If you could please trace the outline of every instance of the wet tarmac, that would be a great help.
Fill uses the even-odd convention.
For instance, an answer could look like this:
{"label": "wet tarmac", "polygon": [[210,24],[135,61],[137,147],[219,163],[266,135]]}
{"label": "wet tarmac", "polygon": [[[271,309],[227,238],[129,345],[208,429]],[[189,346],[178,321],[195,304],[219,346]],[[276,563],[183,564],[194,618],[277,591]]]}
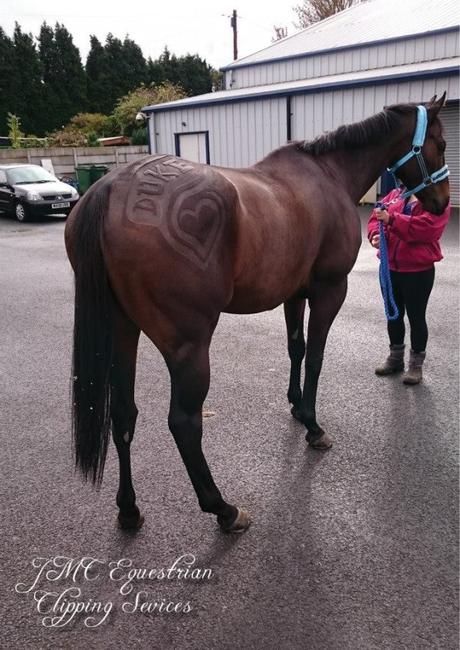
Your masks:
{"label": "wet tarmac", "polygon": [[[459,259],[457,210],[442,241],[446,259],[437,266],[435,285],[429,307],[430,337],[423,385],[404,387],[399,377],[377,378],[372,369],[386,356],[387,344],[374,252],[365,240],[350,279],[348,298],[333,326],[328,342],[318,396],[318,420],[334,437],[334,448],[325,454],[307,448],[302,426],[291,418],[286,398],[289,367],[282,309],[251,316],[222,315],[211,349],[212,381],[205,408],[215,414],[205,419],[204,449],[216,481],[229,501],[248,508],[254,521],[246,535],[232,537],[221,534],[212,516],[202,514],[167,426],[169,382],[163,359],[144,336],[141,340],[136,391],[139,416],[133,451],[133,472],[138,501],[146,519],[144,527],[134,536],[117,530],[115,499],[118,471],[114,446],[110,447],[104,483],[98,493],[73,473],[70,441],[69,392],[72,321],[72,277],[63,246],[63,221],[19,224],[0,215],[0,265],[1,481],[2,525],[0,567],[1,647],[9,650],[53,648],[85,649],[140,648],[171,649],[342,650],[458,648],[458,312]],[[139,570],[131,581],[129,569]],[[367,209],[360,209],[364,225]]]}

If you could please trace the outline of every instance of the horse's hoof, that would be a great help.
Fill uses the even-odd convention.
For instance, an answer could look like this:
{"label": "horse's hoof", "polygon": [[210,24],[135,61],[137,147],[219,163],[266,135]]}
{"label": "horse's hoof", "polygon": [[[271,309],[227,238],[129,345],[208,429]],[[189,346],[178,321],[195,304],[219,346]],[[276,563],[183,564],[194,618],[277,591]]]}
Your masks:
{"label": "horse's hoof", "polygon": [[228,533],[239,534],[245,532],[251,524],[251,519],[249,514],[246,510],[241,508],[237,508],[238,513],[234,521],[230,524],[226,524],[219,521],[219,525],[220,525],[223,532]]}
{"label": "horse's hoof", "polygon": [[306,439],[309,446],[315,449],[324,451],[329,449],[332,447],[333,441],[330,435],[324,432],[318,437],[313,438],[307,434]]}
{"label": "horse's hoof", "polygon": [[140,529],[143,525],[144,521],[144,516],[138,512],[137,514],[130,516],[122,516],[120,513],[118,516],[118,523],[120,528],[124,530],[136,530]]}

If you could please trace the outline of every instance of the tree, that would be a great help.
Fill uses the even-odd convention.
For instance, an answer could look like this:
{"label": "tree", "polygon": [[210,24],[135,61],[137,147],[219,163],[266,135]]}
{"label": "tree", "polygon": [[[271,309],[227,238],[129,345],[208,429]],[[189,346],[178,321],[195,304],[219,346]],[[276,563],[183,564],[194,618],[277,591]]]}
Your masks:
{"label": "tree", "polygon": [[86,68],[88,89],[88,95],[91,111],[106,114],[111,113],[115,106],[117,99],[125,94],[126,83],[130,84],[128,79],[121,80],[124,68],[123,59],[123,46],[121,40],[109,33],[103,46],[94,35],[90,37],[91,49],[88,55]]}
{"label": "tree", "polygon": [[159,84],[167,80],[172,81],[171,78],[173,75],[172,70],[173,66],[171,62],[171,55],[166,45],[163,51],[159,58],[155,60],[149,59],[147,65],[147,82],[150,84]]}
{"label": "tree", "polygon": [[192,96],[212,91],[214,72],[213,68],[197,55],[192,55],[188,54],[184,56],[178,57],[170,53],[166,46],[164,51],[156,61],[149,59],[147,65],[147,81],[151,84],[159,84],[167,81],[173,84],[181,86],[188,96]]}
{"label": "tree", "polygon": [[[107,113],[112,111],[117,100],[131,90],[133,90],[139,82],[135,78],[131,78],[132,69],[129,63],[125,62],[125,57],[126,51],[125,44],[118,38],[109,33],[107,37],[105,46],[107,70],[109,76],[111,93],[110,94],[110,109],[101,112]],[[132,48],[128,44],[128,52],[132,54]]]}
{"label": "tree", "polygon": [[302,29],[331,16],[359,2],[361,0],[303,0],[302,4],[296,5],[293,9],[297,15],[298,21],[297,27]]}
{"label": "tree", "polygon": [[123,62],[124,72],[129,80],[130,90],[139,86],[146,81],[146,75],[147,71],[146,62],[141,49],[136,43],[127,36],[126,36],[123,42]]}
{"label": "tree", "polygon": [[27,34],[22,31],[18,23],[16,23],[13,37],[14,47],[14,59],[13,63],[14,75],[12,86],[13,99],[9,111],[20,117],[23,128],[28,133],[32,132],[42,136],[45,132],[42,126],[43,114],[48,108],[45,102],[42,81],[42,67],[32,34]]}
{"label": "tree", "polygon": [[[105,51],[103,46],[95,35],[90,35],[90,50],[87,59],[86,66],[88,106],[90,111],[97,112],[105,112],[107,101],[107,95],[109,80],[107,71]],[[111,108],[110,106],[106,112],[110,112]]]}
{"label": "tree", "polygon": [[55,85],[60,84],[60,88],[62,100],[61,104],[65,123],[67,116],[71,117],[86,107],[86,82],[85,73],[78,48],[74,45],[72,36],[62,24],[56,23],[54,36],[57,55],[60,59],[60,65],[58,81],[55,81]]}
{"label": "tree", "polygon": [[140,47],[132,40],[126,37],[123,42],[109,33],[103,47],[96,37],[91,36],[91,46],[86,65],[89,104],[92,111],[99,112],[106,114],[111,113],[115,106],[118,99],[137,87],[146,80],[147,72],[147,66]]}
{"label": "tree", "polygon": [[15,58],[14,45],[12,39],[8,37],[0,26],[0,135],[5,135],[7,132],[7,117],[10,110],[13,110],[14,94]]}
{"label": "tree", "polygon": [[53,28],[48,25],[44,22],[41,26],[38,41],[38,47],[39,55],[42,67],[43,91],[47,107],[47,111],[42,115],[42,127],[45,133],[55,129],[59,124],[60,119],[59,114],[59,103],[58,94],[55,87],[54,80],[59,64],[59,60],[56,53]]}
{"label": "tree", "polygon": [[116,121],[122,133],[129,136],[136,127],[136,115],[145,106],[177,100],[186,96],[184,92],[179,86],[167,82],[154,86],[142,86],[130,92],[119,100],[113,114]]}
{"label": "tree", "polygon": [[187,95],[191,96],[210,92],[212,88],[212,67],[207,64],[206,60],[201,59],[198,55],[192,55],[188,54],[177,59],[177,75],[176,79],[169,79],[173,83],[178,84],[183,88]]}
{"label": "tree", "polygon": [[73,43],[72,36],[62,24],[56,23],[54,30],[44,22],[41,27],[39,38],[39,52],[43,73],[44,92],[48,109],[44,118],[47,132],[68,122],[71,117],[86,107],[86,79],[78,48]]}

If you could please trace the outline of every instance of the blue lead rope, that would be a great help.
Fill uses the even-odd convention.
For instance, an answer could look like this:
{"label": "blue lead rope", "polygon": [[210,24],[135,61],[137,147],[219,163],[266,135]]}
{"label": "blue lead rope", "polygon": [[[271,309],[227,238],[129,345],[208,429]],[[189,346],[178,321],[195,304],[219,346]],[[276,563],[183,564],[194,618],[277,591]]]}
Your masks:
{"label": "blue lead rope", "polygon": [[[385,314],[388,321],[392,321],[398,319],[399,313],[397,306],[394,299],[388,259],[388,251],[383,222],[379,220],[379,246],[380,258],[379,277],[382,296],[383,298]],[[375,206],[376,208],[385,209],[385,205],[378,203]]]}

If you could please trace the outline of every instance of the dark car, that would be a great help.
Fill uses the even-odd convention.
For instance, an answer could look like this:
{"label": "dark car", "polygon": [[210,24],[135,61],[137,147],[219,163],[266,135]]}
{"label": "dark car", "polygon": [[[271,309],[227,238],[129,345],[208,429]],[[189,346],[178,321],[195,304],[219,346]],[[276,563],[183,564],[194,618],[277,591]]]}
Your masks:
{"label": "dark car", "polygon": [[23,222],[41,216],[52,214],[63,214],[68,215],[79,198],[77,190],[70,185],[59,180],[39,165],[27,164],[12,164],[8,165],[0,165],[0,210],[13,214],[19,221]]}

